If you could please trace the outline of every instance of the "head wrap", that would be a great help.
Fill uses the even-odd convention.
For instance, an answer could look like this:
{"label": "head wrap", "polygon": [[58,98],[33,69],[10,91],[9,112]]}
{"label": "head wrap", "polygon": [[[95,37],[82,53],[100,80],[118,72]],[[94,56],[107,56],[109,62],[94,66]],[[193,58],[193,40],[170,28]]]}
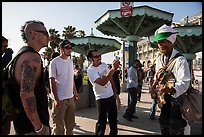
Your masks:
{"label": "head wrap", "polygon": [[172,27],[168,26],[165,24],[159,28],[155,31],[155,36],[154,34],[155,39],[157,42],[161,40],[165,40],[165,39],[169,41],[173,44],[176,40],[177,33]]}

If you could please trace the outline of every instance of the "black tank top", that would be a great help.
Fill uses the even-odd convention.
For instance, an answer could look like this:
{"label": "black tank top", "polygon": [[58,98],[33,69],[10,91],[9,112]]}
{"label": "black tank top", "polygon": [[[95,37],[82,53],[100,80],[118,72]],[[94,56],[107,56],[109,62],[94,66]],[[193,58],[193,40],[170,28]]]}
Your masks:
{"label": "black tank top", "polygon": [[[21,110],[20,113],[19,117],[15,120],[13,122],[15,131],[19,134],[23,134],[28,133],[34,131],[34,127],[27,116],[25,112],[21,101],[20,94],[20,85],[19,85],[13,75],[12,78],[12,85],[8,87],[11,87],[12,93],[13,94],[12,99],[14,103],[14,106],[20,109]],[[37,112],[41,121],[44,125],[49,126],[49,120],[48,103],[47,92],[46,92],[44,80],[44,75],[43,66],[41,62],[41,75],[39,79],[36,84],[36,86],[34,92],[36,98]],[[16,62],[18,58],[22,53],[27,52],[34,52],[40,55],[40,54],[30,47],[29,46],[25,46],[21,48],[17,54],[18,57],[16,59],[11,67],[11,70],[14,70]]]}

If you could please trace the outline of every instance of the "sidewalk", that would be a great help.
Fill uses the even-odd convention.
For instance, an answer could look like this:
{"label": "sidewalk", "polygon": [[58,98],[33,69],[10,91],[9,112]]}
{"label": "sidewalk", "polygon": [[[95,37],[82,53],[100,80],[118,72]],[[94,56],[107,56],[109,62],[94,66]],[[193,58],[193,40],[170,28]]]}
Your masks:
{"label": "sidewalk", "polygon": [[[133,119],[132,123],[128,121],[122,117],[127,107],[127,99],[128,97],[126,92],[122,92],[120,95],[122,105],[120,110],[118,113],[118,135],[161,135],[160,130],[158,119],[158,117],[160,113],[160,110],[157,106],[156,116],[156,120],[150,120],[148,117],[149,111],[149,107],[150,109],[152,99],[150,98],[150,94],[148,94],[149,91],[147,86],[146,83],[143,86],[142,91],[141,102],[137,103],[136,111],[138,118],[139,119]],[[74,134],[79,135],[94,135],[95,125],[97,118],[97,112],[96,108],[85,108],[87,109],[82,109],[77,111],[76,116],[76,127],[74,130]],[[202,135],[202,123],[190,123],[191,129],[191,134],[194,135]],[[104,134],[108,135],[109,133],[109,127],[107,123],[106,129],[106,133]]]}
{"label": "sidewalk", "polygon": [[[120,110],[118,113],[118,135],[160,135],[160,133],[159,124],[157,120],[150,120],[148,117],[149,109],[151,105],[151,99],[146,86],[145,85],[141,98],[141,102],[138,102],[136,108],[138,119],[134,119],[130,122],[125,119],[122,117],[127,107],[127,101],[128,97],[126,92],[122,92],[120,95],[122,105]],[[74,134],[79,135],[94,135],[95,125],[97,118],[97,112],[96,108],[88,108],[86,109],[82,109],[77,111],[76,116],[76,127],[74,131]],[[109,135],[109,126],[107,123],[106,131],[105,135]],[[159,112],[159,108],[156,114],[158,117]]]}
{"label": "sidewalk", "polygon": [[[150,109],[152,99],[151,99],[149,94],[148,93],[148,88],[146,83],[144,83],[142,91],[141,102],[137,103],[136,111],[137,113],[138,119],[134,119],[131,123],[122,117],[127,107],[127,99],[128,97],[126,92],[122,92],[120,95],[122,105],[120,110],[118,113],[118,135],[161,135],[160,130],[158,119],[158,117],[160,113],[160,109],[158,108],[157,107],[156,116],[156,120],[150,120],[148,117],[149,111],[149,107]],[[97,118],[97,112],[96,108],[85,108],[87,109],[82,109],[77,111],[76,114],[76,126],[74,130],[74,134],[77,135],[94,135],[95,125]],[[202,123],[190,123],[191,129],[191,134],[194,135],[202,135]],[[107,123],[106,131],[105,135],[109,135],[109,126]]]}
{"label": "sidewalk", "polygon": [[[149,107],[150,109],[152,99],[151,99],[149,94],[148,93],[148,88],[146,84],[144,84],[141,97],[141,102],[137,103],[136,111],[138,118],[139,119],[133,119],[132,123],[128,121],[122,117],[126,108],[127,108],[127,99],[128,97],[126,92],[122,92],[120,95],[122,105],[120,110],[118,113],[118,135],[161,135],[159,126],[158,117],[160,113],[160,109],[158,107],[157,109],[156,116],[156,120],[150,120],[148,117],[149,111]],[[76,126],[74,130],[74,135],[94,135],[96,120],[97,122],[97,111],[96,107],[92,108],[88,108],[77,110],[76,115]],[[191,127],[191,134],[194,135],[202,135],[202,123],[190,123]],[[105,135],[109,135],[109,125],[107,124]],[[12,127],[11,135],[15,135]]]}

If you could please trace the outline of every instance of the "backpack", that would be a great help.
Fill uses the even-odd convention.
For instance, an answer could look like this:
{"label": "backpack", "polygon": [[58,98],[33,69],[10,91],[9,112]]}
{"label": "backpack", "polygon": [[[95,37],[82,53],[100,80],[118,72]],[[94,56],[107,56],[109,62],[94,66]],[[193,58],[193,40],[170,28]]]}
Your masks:
{"label": "backpack", "polygon": [[[200,90],[195,89],[190,82],[190,85],[187,91],[180,96],[181,101],[180,105],[180,109],[183,116],[187,121],[188,119],[188,122],[202,122],[202,94],[198,91]],[[175,63],[174,62],[170,64],[169,65],[169,71],[171,71]],[[182,56],[180,55],[178,54],[178,56]]]}
{"label": "backpack", "polygon": [[200,91],[194,88],[195,87],[190,86],[187,91],[183,94],[181,96],[181,102],[180,106],[181,112],[185,119],[186,119],[190,122],[195,122],[202,123],[202,93],[198,92]]}
{"label": "backpack", "polygon": [[[202,122],[202,94],[190,84],[190,85],[187,91],[180,96],[181,101],[180,105],[180,109],[182,114],[184,118],[190,122],[198,122],[198,123]],[[167,71],[168,72],[163,75],[162,76],[160,72],[160,75],[158,77],[163,80],[166,80],[170,78],[170,74],[171,72],[175,63],[175,61],[173,60],[162,69],[167,70]],[[183,55],[178,54],[176,56],[175,54],[174,60],[177,57]],[[165,75],[167,77],[165,78],[164,77]],[[168,73],[169,71],[170,73]]]}
{"label": "backpack", "polygon": [[[17,108],[13,106],[12,101],[12,94],[10,90],[9,86],[12,86],[11,78],[13,77],[13,70],[11,70],[15,64],[16,61],[21,54],[25,52],[37,52],[32,49],[32,48],[28,46],[25,46],[21,48],[17,54],[2,71],[2,124],[6,124],[9,123],[14,120],[19,116],[20,112],[21,111]],[[10,66],[11,64],[11,68]]]}

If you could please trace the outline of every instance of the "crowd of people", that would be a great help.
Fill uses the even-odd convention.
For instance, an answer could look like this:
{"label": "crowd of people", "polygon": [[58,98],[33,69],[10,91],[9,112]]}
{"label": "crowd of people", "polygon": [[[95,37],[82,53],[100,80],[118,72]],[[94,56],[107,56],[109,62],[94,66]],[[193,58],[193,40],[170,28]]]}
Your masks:
{"label": "crowd of people", "polygon": [[[14,129],[16,135],[73,135],[73,131],[75,124],[75,114],[76,110],[75,101],[80,101],[79,91],[81,90],[83,74],[79,66],[74,64],[72,59],[70,58],[72,50],[75,45],[68,40],[63,40],[59,45],[60,52],[52,54],[49,66],[43,67],[41,56],[39,52],[43,47],[47,47],[50,40],[48,32],[43,22],[39,21],[31,20],[26,22],[21,28],[22,38],[27,45],[21,48],[29,47],[28,51],[21,54],[14,64],[14,73],[15,85],[13,90],[15,95],[14,99],[17,106],[21,111],[19,117],[13,121]],[[166,102],[161,109],[161,113],[159,117],[159,121],[162,135],[182,135],[190,133],[188,121],[183,118],[179,108],[179,98],[188,88],[190,84],[190,72],[187,60],[182,56],[177,57],[175,65],[172,71],[176,80],[172,88],[159,84],[159,79],[158,72],[179,52],[174,49],[177,34],[173,28],[164,24],[164,25],[157,29],[155,33],[155,39],[158,43],[159,51],[158,57],[154,64],[149,60],[146,64],[137,59],[134,60],[134,64],[126,69],[126,77],[128,97],[128,104],[123,116],[126,120],[131,121],[138,118],[137,113],[137,102],[141,100],[142,87],[144,82],[148,83],[149,88],[149,92],[152,98],[152,105],[149,114],[150,119],[155,119],[156,106],[158,102],[157,91],[165,92],[164,97]],[[98,116],[94,131],[96,135],[104,135],[106,127],[107,120],[110,126],[110,135],[118,135],[117,113],[121,106],[120,97],[121,88],[120,81],[121,78],[120,61],[115,59],[110,66],[101,61],[101,55],[97,49],[90,49],[87,54],[87,58],[90,64],[87,70],[90,89],[94,96],[95,101],[91,101],[97,106]],[[11,61],[13,52],[8,46],[8,40],[2,35],[2,61],[3,69]],[[2,132],[9,135],[10,125],[2,125]],[[50,117],[52,120],[52,127],[50,127]],[[50,108],[48,103],[51,103]],[[50,115],[48,109],[50,109]]]}

